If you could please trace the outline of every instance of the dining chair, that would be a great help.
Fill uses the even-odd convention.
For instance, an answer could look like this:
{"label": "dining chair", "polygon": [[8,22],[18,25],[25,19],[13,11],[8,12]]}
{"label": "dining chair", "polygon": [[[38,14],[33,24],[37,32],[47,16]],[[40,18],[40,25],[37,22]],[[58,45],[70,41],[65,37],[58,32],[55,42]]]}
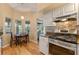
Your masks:
{"label": "dining chair", "polygon": [[16,41],[15,37],[11,31],[11,37],[10,42],[10,46],[11,48],[14,43],[17,44]]}
{"label": "dining chair", "polygon": [[29,35],[27,33],[26,38],[27,42],[29,42]]}

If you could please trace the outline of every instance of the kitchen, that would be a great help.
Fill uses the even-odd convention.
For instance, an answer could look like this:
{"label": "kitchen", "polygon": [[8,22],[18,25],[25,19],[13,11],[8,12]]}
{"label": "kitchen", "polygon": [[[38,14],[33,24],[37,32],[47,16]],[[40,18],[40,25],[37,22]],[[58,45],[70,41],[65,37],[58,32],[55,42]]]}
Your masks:
{"label": "kitchen", "polygon": [[[33,4],[29,3],[31,4],[24,3],[20,4],[16,3],[17,4],[11,4],[5,5],[7,4],[2,5],[0,10],[0,21],[1,19],[0,26],[0,41],[1,45],[0,46],[3,48],[0,48],[1,52],[1,53],[6,54],[10,53],[8,51],[12,52],[11,54],[27,54],[27,55],[32,53],[34,55],[79,55],[79,33],[78,35],[79,28],[78,30],[79,24],[79,13],[78,15],[79,11],[79,4],[75,3],[56,3],[42,4],[38,3],[40,4],[36,4],[35,3]],[[19,43],[17,47],[17,44],[13,44],[13,48],[11,45],[11,47],[9,46],[11,42],[9,41],[11,41],[11,37],[13,37],[9,34],[11,34],[11,31],[13,35],[16,35],[17,38],[19,36],[15,34],[29,34],[28,35],[28,39],[29,39],[27,43],[28,44],[23,44],[22,47],[18,47],[19,45]],[[29,11],[29,9],[23,7],[27,7],[31,9],[33,11]],[[32,9],[36,7],[36,5],[39,7],[36,9]],[[19,50],[19,53],[15,53],[16,52],[16,48],[18,52]],[[14,42],[16,43],[20,42],[18,41]],[[26,49],[27,50],[22,50],[22,49]],[[24,12],[27,11],[29,12]],[[6,50],[7,52],[4,51]],[[6,11],[7,9],[7,13]],[[15,50],[14,48],[15,46]],[[23,38],[24,40],[24,37]],[[34,43],[31,43],[32,42]],[[11,49],[8,49],[9,48]],[[14,52],[13,51],[14,49]]]}
{"label": "kitchen", "polygon": [[[79,46],[78,41],[78,21],[77,23],[78,19],[78,5],[74,4],[65,4],[65,5],[58,8],[53,9],[53,11],[52,12],[48,12],[46,17],[49,17],[44,19],[48,22],[47,23],[48,23],[46,27],[46,22],[45,21],[45,26],[44,33],[42,34],[40,34],[39,45],[40,51],[45,54],[48,55],[48,54],[53,55],[75,55],[79,54],[78,49],[79,49],[78,46]],[[54,17],[49,16],[50,14]],[[48,21],[46,20],[49,19]],[[51,17],[51,21],[50,19]],[[52,13],[54,14],[51,14]],[[53,20],[54,19],[56,20]],[[51,26],[52,25],[54,26]]]}

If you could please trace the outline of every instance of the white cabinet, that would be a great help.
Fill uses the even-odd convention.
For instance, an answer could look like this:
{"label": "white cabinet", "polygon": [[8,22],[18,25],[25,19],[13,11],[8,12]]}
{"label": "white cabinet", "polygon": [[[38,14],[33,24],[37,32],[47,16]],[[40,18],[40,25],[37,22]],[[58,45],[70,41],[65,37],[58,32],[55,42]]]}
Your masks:
{"label": "white cabinet", "polygon": [[75,2],[74,7],[75,12],[78,12],[78,8],[79,10],[78,6],[79,4],[77,2],[76,4]]}
{"label": "white cabinet", "polygon": [[66,3],[68,4],[64,4],[63,6],[56,8],[53,9],[53,16],[51,17],[55,17],[54,18],[63,16],[75,13],[77,12],[77,8],[75,4],[73,3]]}
{"label": "white cabinet", "polygon": [[55,13],[57,13],[57,17],[59,17],[63,16],[63,8],[61,7],[59,8],[57,8],[57,12]]}
{"label": "white cabinet", "polygon": [[52,26],[52,11],[49,12],[43,16],[43,19],[44,23],[43,21],[45,27],[46,26]]}
{"label": "white cabinet", "polygon": [[48,38],[41,36],[39,38],[39,48],[41,53],[42,51],[42,53],[47,55],[49,50],[47,49],[49,49]]}
{"label": "white cabinet", "polygon": [[55,8],[51,11],[47,12],[49,13],[44,14],[42,18],[43,18],[44,22],[43,21],[44,26],[53,26],[53,23],[52,22],[56,20],[57,17],[59,17],[72,14],[76,12],[76,8],[77,9],[75,4],[73,3],[68,3],[61,6],[62,7]]}
{"label": "white cabinet", "polygon": [[78,9],[77,20],[77,25],[79,25],[79,3],[78,5]]}
{"label": "white cabinet", "polygon": [[53,9],[53,18],[57,17],[57,9]]}
{"label": "white cabinet", "polygon": [[64,8],[61,7],[53,9],[53,16],[54,18],[59,17],[63,15],[63,9]]}
{"label": "white cabinet", "polygon": [[50,18],[45,18],[44,21],[44,26],[52,26],[52,19]]}
{"label": "white cabinet", "polygon": [[76,9],[75,8],[75,4],[73,3],[67,3],[69,4],[65,4],[63,7],[63,15],[66,15],[74,13]]}

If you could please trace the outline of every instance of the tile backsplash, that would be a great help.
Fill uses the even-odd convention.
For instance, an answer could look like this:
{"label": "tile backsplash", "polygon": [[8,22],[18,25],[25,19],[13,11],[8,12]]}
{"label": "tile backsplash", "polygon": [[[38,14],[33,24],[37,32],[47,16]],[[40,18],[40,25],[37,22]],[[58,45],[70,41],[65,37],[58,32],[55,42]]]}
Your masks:
{"label": "tile backsplash", "polygon": [[56,26],[58,30],[67,30],[72,33],[73,32],[76,30],[77,30],[77,25],[76,27],[77,23],[76,21],[66,21],[64,22],[60,22],[56,23]]}

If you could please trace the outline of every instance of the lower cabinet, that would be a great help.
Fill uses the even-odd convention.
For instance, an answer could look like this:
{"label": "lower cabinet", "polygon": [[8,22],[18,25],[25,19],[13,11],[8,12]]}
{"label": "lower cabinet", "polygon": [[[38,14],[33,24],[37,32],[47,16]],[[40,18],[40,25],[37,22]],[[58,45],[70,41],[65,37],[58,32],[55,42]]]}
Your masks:
{"label": "lower cabinet", "polygon": [[48,38],[41,36],[39,38],[39,46],[40,52],[46,55],[50,54],[49,53],[49,51],[48,48],[49,50]]}

